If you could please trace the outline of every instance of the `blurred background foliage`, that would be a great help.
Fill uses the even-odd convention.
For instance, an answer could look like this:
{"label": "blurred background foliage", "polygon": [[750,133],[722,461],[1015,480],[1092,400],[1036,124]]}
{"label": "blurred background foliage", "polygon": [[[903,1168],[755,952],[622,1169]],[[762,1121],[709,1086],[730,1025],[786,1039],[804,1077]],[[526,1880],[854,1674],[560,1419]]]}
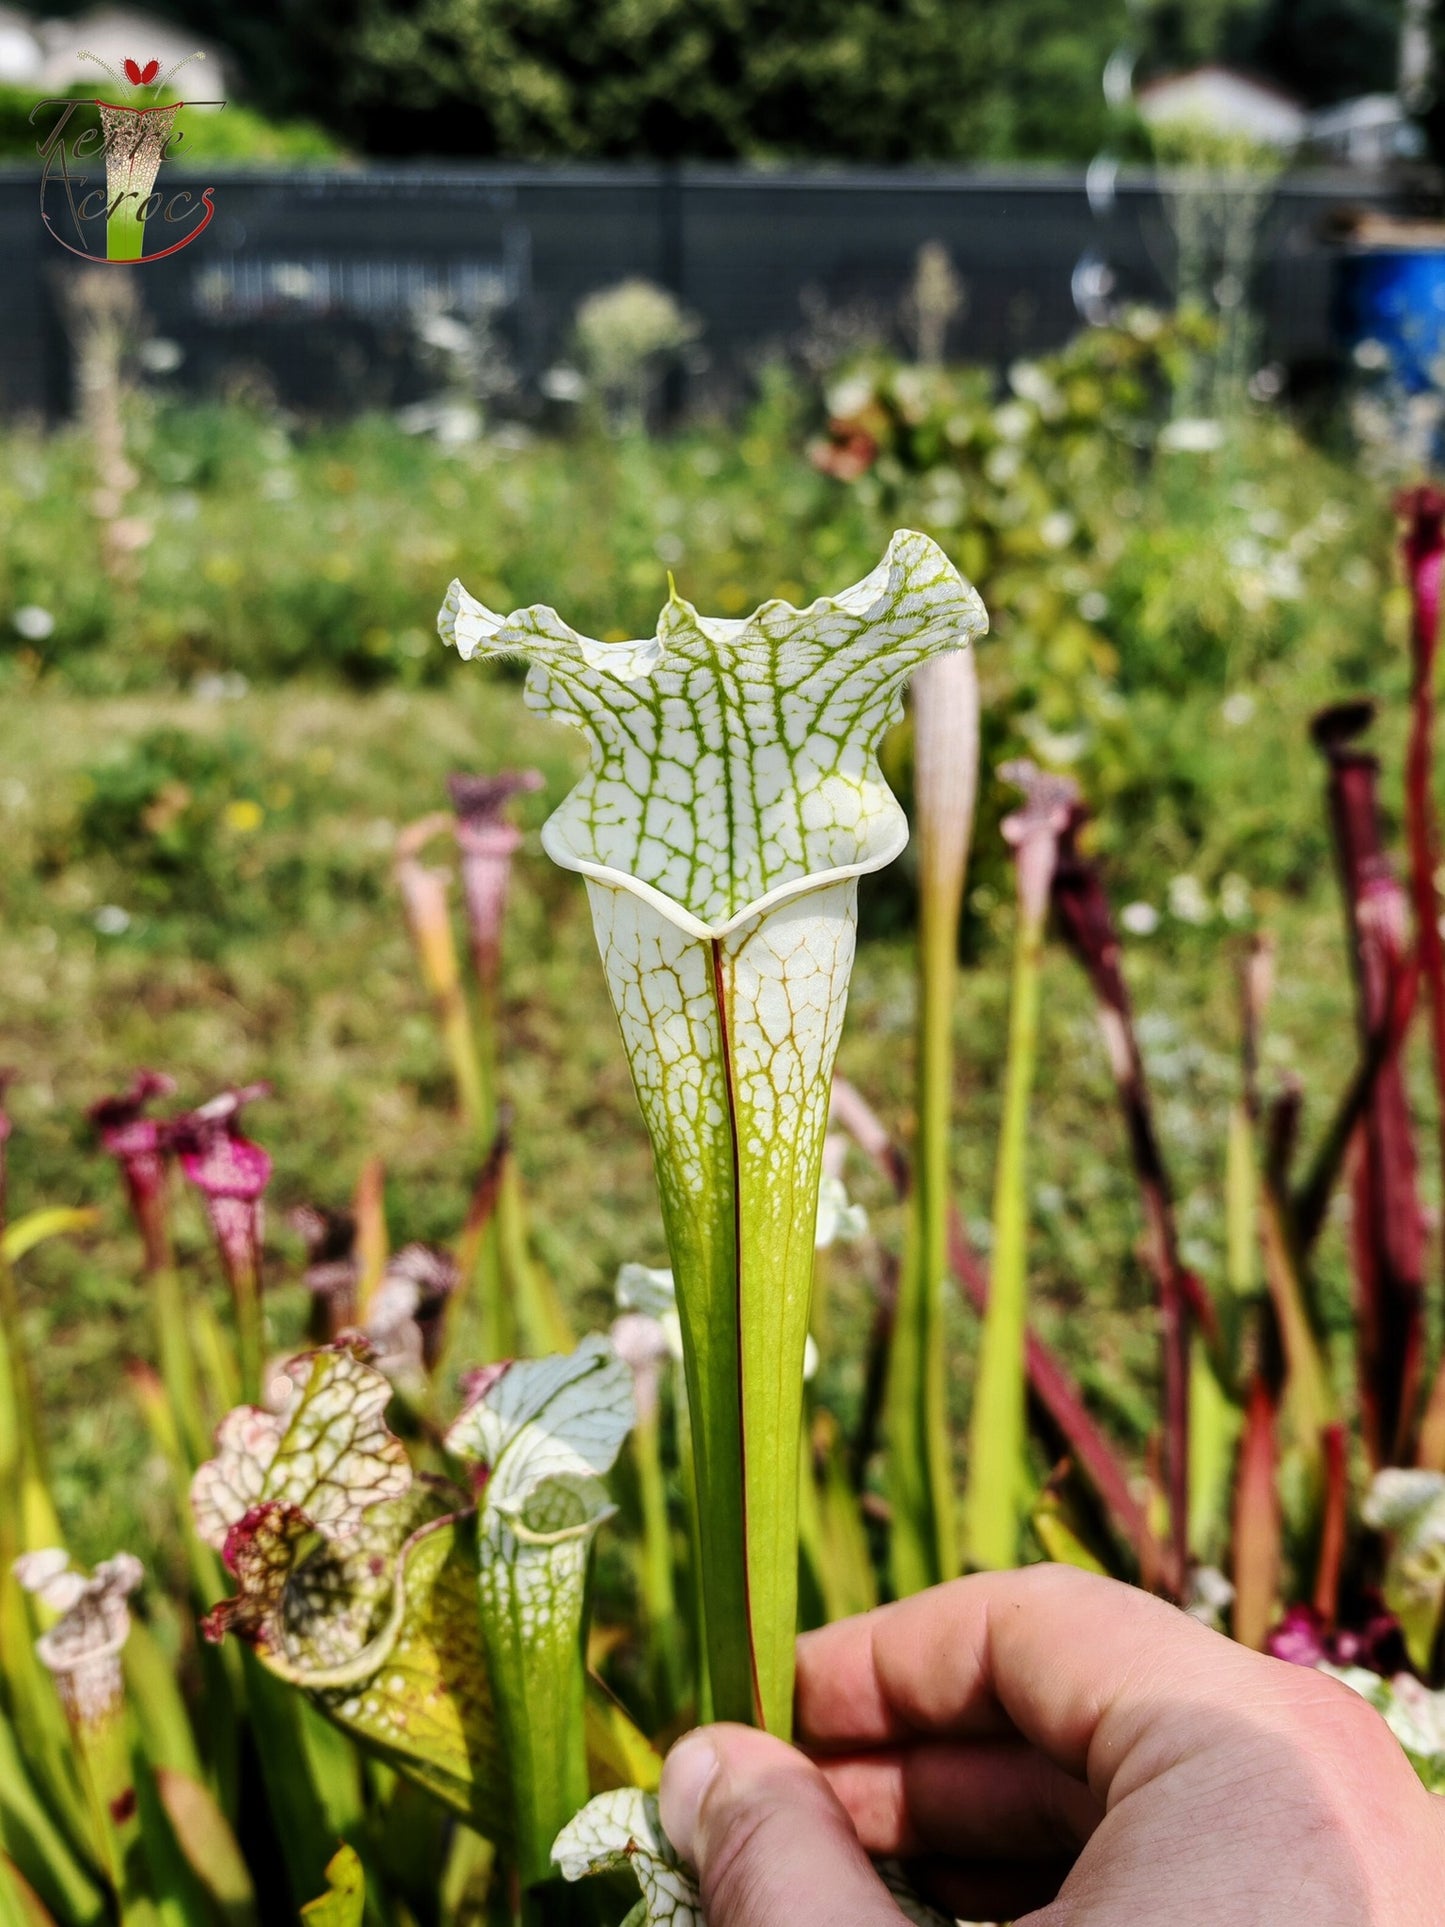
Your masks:
{"label": "blurred background foliage", "polygon": [[[208,163],[297,166],[336,160],[343,150],[337,139],[316,122],[269,117],[254,106],[228,101],[223,112],[205,114],[204,146]],[[39,96],[33,88],[0,82],[0,161],[33,159],[37,145],[55,128],[61,109],[44,109],[34,121]],[[44,95],[90,103],[107,84],[98,78],[78,83],[59,96]],[[74,140],[88,124],[97,124],[93,107],[78,107],[66,123],[66,140]],[[166,90],[157,98],[160,105],[180,97]]]}
{"label": "blurred background foliage", "polygon": [[[260,0],[220,13],[205,0],[155,0],[154,10],[234,49],[247,80],[246,104],[275,119],[314,121],[357,152],[380,157],[440,155],[523,159],[612,158],[950,162],[964,160],[1086,160],[1123,129],[1111,123],[1098,78],[1112,51],[1126,43],[1162,69],[1218,58],[1258,72],[1317,107],[1395,84],[1401,0],[1170,0],[1131,9],[1117,0],[1083,10],[1065,0],[914,0],[884,7],[857,0],[821,8],[799,0],[334,0],[323,8],[302,0]],[[82,0],[49,12],[84,12]],[[266,157],[258,139],[244,157]]]}

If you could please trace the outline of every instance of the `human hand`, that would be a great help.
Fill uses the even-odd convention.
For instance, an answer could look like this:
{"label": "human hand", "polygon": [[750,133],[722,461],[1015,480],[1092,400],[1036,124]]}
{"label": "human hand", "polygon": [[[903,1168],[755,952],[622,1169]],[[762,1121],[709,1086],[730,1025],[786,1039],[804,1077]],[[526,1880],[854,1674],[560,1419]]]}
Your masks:
{"label": "human hand", "polygon": [[901,1916],[867,1857],[897,1856],[936,1905],[968,1919],[1013,1918],[1032,1927],[1433,1927],[1445,1918],[1445,1802],[1425,1792],[1383,1721],[1363,1699],[1327,1676],[1248,1652],[1142,1592],[1060,1566],[967,1578],[806,1636],[799,1643],[797,1727],[802,1754],[754,1730],[719,1725],[687,1736],[668,1757],[660,1791],[662,1821],[677,1850],[698,1869],[709,1927],[898,1927]]}

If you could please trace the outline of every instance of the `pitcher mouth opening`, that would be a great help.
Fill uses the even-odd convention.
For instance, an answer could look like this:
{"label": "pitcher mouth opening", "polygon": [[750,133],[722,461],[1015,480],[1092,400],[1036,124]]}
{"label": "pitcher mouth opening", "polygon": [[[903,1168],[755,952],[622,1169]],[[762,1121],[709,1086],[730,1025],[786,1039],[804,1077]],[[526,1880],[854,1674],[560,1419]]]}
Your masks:
{"label": "pitcher mouth opening", "polygon": [[907,845],[910,831],[902,809],[896,807],[896,821],[887,837],[854,863],[806,873],[774,886],[720,922],[707,923],[661,890],[630,873],[579,855],[566,841],[565,832],[552,818],[542,827],[540,843],[553,862],[590,880],[639,898],[686,935],[700,942],[722,941],[748,923],[797,898],[876,871],[892,863]]}

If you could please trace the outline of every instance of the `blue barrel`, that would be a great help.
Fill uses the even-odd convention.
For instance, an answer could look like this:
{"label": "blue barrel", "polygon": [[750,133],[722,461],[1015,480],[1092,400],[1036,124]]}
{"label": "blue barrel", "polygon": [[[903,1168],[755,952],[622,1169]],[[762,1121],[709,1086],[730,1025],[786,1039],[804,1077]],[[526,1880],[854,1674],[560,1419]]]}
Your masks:
{"label": "blue barrel", "polygon": [[1373,247],[1346,250],[1340,261],[1339,320],[1344,341],[1352,351],[1367,343],[1377,343],[1385,351],[1390,371],[1405,393],[1418,394],[1445,385],[1445,245],[1438,249],[1417,246]]}

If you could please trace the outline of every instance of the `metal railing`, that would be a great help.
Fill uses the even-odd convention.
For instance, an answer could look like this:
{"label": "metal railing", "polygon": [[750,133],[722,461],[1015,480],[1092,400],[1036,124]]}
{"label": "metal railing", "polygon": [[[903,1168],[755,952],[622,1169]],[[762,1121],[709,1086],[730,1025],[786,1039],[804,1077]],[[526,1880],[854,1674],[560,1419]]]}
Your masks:
{"label": "metal railing", "polygon": [[[215,219],[194,245],[164,261],[113,270],[134,275],[152,327],[183,350],[175,382],[203,393],[239,376],[261,378],[286,405],[329,412],[400,404],[427,392],[408,313],[422,299],[497,313],[521,379],[528,383],[565,352],[575,307],[588,292],[635,274],[667,286],[702,323],[702,353],[688,377],[692,397],[727,398],[768,353],[796,351],[824,317],[895,333],[918,249],[931,240],[945,245],[966,296],[948,334],[951,356],[996,363],[1059,346],[1079,325],[1072,277],[1100,237],[1082,172],[597,167],[558,169],[494,165],[290,172],[214,171]],[[1362,176],[1304,176],[1282,182],[1271,212],[1253,298],[1263,328],[1263,354],[1291,365],[1326,363],[1334,353],[1332,212],[1343,206],[1390,205],[1389,184]],[[60,416],[69,408],[69,354],[60,320],[59,279],[78,268],[40,221],[38,169],[0,169],[0,241],[8,268],[0,304],[0,410]],[[1110,221],[1109,262],[1121,297],[1168,299],[1171,243],[1152,177],[1125,174],[1117,182]]]}

